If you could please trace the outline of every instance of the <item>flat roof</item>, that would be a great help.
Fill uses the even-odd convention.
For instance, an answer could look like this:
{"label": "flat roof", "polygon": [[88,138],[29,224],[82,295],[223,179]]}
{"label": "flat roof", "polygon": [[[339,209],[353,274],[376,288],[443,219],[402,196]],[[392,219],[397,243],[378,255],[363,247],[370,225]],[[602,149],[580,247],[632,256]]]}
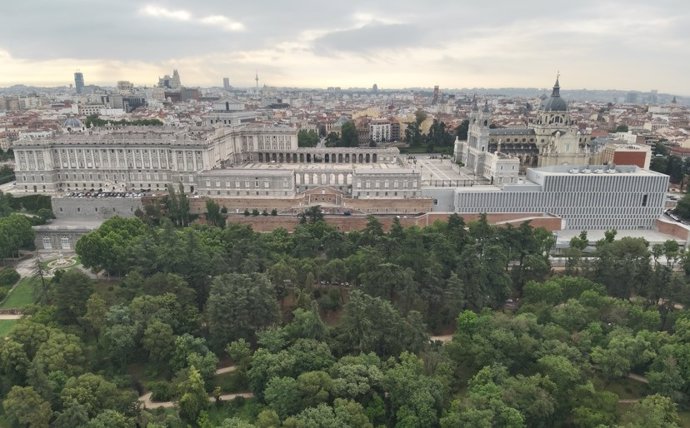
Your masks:
{"label": "flat roof", "polygon": [[231,168],[234,170],[259,170],[263,171],[274,170],[288,170],[301,172],[338,171],[369,170],[374,170],[401,169],[400,165],[395,162],[388,163],[360,164],[332,163],[257,163],[248,163],[236,165]]}
{"label": "flat roof", "polygon": [[53,219],[49,224],[33,226],[32,228],[37,231],[71,231],[96,230],[106,219],[98,219],[84,218],[82,219]]}
{"label": "flat roof", "polygon": [[[622,174],[647,175],[656,176],[666,176],[664,174],[653,171],[640,168],[635,165],[559,165],[555,166],[550,166],[534,168],[529,168],[528,171],[531,170],[535,173],[551,175],[591,175],[614,176]],[[610,173],[611,169],[616,172]]]}
{"label": "flat roof", "polygon": [[[618,240],[624,237],[643,238],[651,244],[662,243],[668,240],[673,240],[685,245],[685,241],[672,235],[667,234],[654,230],[645,230],[636,229],[632,230],[618,230],[615,239]],[[557,247],[569,246],[570,241],[572,238],[580,235],[581,230],[569,229],[553,232],[557,240]],[[606,230],[586,230],[588,239],[591,244],[605,238],[605,234]]]}

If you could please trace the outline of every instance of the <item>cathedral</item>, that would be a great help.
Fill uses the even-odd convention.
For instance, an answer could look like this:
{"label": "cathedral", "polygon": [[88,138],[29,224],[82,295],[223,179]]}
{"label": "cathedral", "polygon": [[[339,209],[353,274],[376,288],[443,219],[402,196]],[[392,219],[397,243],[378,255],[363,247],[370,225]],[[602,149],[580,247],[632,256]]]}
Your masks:
{"label": "cathedral", "polygon": [[542,102],[535,118],[525,128],[491,128],[492,114],[487,103],[481,110],[475,100],[469,118],[468,141],[456,140],[454,150],[454,160],[461,162],[477,175],[497,184],[504,182],[515,182],[512,174],[507,177],[500,177],[499,171],[512,171],[515,164],[519,164],[519,171],[524,173],[526,168],[559,165],[586,165],[590,163],[589,142],[587,137],[580,134],[577,126],[571,120],[567,104],[560,96],[560,86],[557,78],[550,97]]}

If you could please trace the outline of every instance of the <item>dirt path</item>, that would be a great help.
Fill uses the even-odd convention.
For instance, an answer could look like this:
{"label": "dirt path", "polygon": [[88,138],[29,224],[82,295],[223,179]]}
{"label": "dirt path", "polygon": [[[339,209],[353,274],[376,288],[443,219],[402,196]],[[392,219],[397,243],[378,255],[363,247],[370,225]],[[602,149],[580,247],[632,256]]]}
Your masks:
{"label": "dirt path", "polygon": [[453,337],[453,335],[442,335],[440,336],[431,336],[430,339],[432,341],[439,341],[445,344],[451,341]]}
{"label": "dirt path", "polygon": [[16,320],[21,319],[23,315],[21,314],[0,314],[0,320]]}
{"label": "dirt path", "polygon": [[639,399],[624,399],[618,400],[618,403],[621,404],[631,404],[638,403],[641,399],[637,398]]}
{"label": "dirt path", "polygon": [[644,377],[633,373],[629,373],[627,377],[630,379],[634,380],[641,383],[647,384],[650,382]]}
{"label": "dirt path", "polygon": [[36,263],[37,263],[36,257],[32,257],[27,259],[22,260],[15,265],[15,269],[19,274],[22,278],[35,276],[38,272]]}
{"label": "dirt path", "polygon": [[[139,397],[138,401],[141,402],[143,407],[147,409],[167,408],[171,408],[175,406],[175,403],[171,401],[163,402],[155,402],[151,400],[152,392],[149,392]],[[241,393],[224,394],[219,397],[221,401],[231,401],[238,397],[249,398],[254,397],[254,394],[250,392],[239,392]],[[216,370],[215,374],[218,375],[233,372],[236,370],[236,366],[228,366]],[[209,395],[209,401],[214,402],[215,398]]]}
{"label": "dirt path", "polygon": [[215,374],[218,375],[226,373],[234,372],[236,369],[236,367],[234,366],[230,366],[226,367],[220,368],[216,370]]}

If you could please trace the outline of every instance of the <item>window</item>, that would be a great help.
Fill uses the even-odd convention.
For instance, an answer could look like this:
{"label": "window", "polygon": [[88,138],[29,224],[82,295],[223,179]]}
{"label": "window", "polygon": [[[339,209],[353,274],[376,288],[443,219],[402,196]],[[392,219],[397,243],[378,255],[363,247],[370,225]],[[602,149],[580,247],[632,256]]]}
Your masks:
{"label": "window", "polygon": [[43,243],[43,248],[47,250],[51,250],[52,248],[52,243],[50,238],[48,237],[43,237],[42,241]]}
{"label": "window", "polygon": [[61,249],[66,250],[70,250],[71,248],[69,237],[61,237]]}
{"label": "window", "polygon": [[646,207],[647,206],[648,196],[646,193],[644,196],[643,194],[642,205],[644,207]]}

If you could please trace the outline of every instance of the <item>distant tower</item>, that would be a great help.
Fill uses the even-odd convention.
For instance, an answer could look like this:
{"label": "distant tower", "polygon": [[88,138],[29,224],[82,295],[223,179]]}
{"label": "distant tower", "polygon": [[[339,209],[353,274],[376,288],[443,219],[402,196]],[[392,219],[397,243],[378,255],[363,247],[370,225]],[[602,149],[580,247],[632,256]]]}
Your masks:
{"label": "distant tower", "polygon": [[256,88],[256,92],[258,95],[259,91],[259,82],[258,71],[257,71],[255,76]]}
{"label": "distant tower", "polygon": [[439,96],[440,94],[438,85],[435,85],[434,88],[433,95],[432,104],[437,104],[439,101]]}
{"label": "distant tower", "polygon": [[83,73],[82,73],[78,71],[74,73],[75,86],[77,94],[81,94],[85,85],[84,84],[84,80]]}
{"label": "distant tower", "polygon": [[172,81],[171,79],[171,85],[172,89],[178,89],[181,87],[181,83],[179,74],[177,70],[175,68],[173,71]]}
{"label": "distant tower", "polygon": [[375,93],[379,92],[378,91],[378,86],[375,82],[372,87],[372,91]]}
{"label": "distant tower", "polygon": [[229,91],[231,88],[230,84],[229,79],[228,77],[224,77],[223,80],[223,86],[226,91]]}

